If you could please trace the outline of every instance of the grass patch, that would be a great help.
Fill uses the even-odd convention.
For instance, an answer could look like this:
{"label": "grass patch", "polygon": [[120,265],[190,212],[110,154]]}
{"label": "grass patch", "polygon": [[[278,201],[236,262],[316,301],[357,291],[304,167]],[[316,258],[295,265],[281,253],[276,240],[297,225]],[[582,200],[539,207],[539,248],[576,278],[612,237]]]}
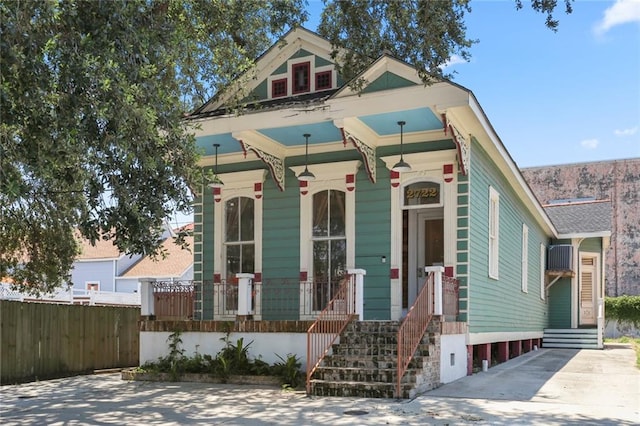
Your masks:
{"label": "grass patch", "polygon": [[640,338],[634,338],[626,336],[613,339],[608,338],[604,340],[607,343],[625,343],[630,344],[635,351],[636,355],[636,367],[640,370]]}

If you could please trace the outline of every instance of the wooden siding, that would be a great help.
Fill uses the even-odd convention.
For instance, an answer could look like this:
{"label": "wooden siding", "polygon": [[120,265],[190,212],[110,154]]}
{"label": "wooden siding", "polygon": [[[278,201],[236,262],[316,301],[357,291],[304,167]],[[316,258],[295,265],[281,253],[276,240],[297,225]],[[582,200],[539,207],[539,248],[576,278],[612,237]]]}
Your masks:
{"label": "wooden siding", "polygon": [[551,286],[549,289],[549,321],[548,328],[571,328],[571,280],[568,278],[563,278]]}
{"label": "wooden siding", "polygon": [[[472,143],[471,158],[470,191],[470,242],[468,299],[469,307],[468,321],[470,333],[533,331],[542,330],[546,325],[546,304],[540,297],[539,279],[540,275],[539,247],[540,243],[546,243],[547,238],[529,213],[522,205],[510,184],[495,168],[491,160],[474,139]],[[500,195],[499,218],[499,280],[488,278],[488,203],[490,186],[496,189]],[[522,226],[524,222],[529,228],[529,292],[525,293],[521,291]]]}
{"label": "wooden siding", "polygon": [[585,252],[596,253],[600,254],[602,247],[602,242],[601,238],[588,238],[581,242],[579,249],[580,251]]}
{"label": "wooden siding", "polygon": [[457,217],[456,270],[456,277],[459,281],[459,313],[458,320],[463,322],[468,320],[468,293],[469,237],[469,188],[468,177],[458,173],[458,185],[457,190],[458,194],[457,207]]}
{"label": "wooden siding", "polygon": [[[364,297],[365,301],[364,314],[364,320],[390,320],[390,215],[390,181],[389,172],[382,161],[377,160],[377,182],[372,184],[363,168],[357,173],[356,192],[356,206],[355,267],[365,269],[367,273],[364,280]],[[386,263],[382,263],[382,256],[386,257]]]}
{"label": "wooden siding", "polygon": [[[264,286],[283,285],[283,280],[291,280],[295,281],[299,278],[300,262],[300,194],[297,180],[292,171],[286,169],[286,190],[282,193],[268,175],[263,187],[263,268],[262,273]],[[263,300],[262,311],[262,318],[266,320],[275,320],[298,319],[296,310],[294,318],[289,317],[286,312],[277,309],[267,300]]]}

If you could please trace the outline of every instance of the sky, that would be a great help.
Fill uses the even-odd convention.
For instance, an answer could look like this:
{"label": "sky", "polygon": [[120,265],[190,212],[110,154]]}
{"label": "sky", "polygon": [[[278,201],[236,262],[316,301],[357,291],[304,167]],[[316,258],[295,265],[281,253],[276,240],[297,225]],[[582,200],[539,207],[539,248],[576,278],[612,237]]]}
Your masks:
{"label": "sky", "polygon": [[[523,0],[524,8],[516,11],[514,0],[471,0],[472,13],[465,15],[468,38],[480,41],[470,48],[471,59],[468,63],[453,57],[445,72],[455,72],[452,80],[472,91],[505,146],[519,167],[525,167],[640,157],[640,0],[595,1],[579,0],[573,3],[573,13],[564,14],[564,1],[558,1],[558,9],[554,16],[560,20],[558,31],[554,33],[545,26],[545,15],[532,11],[529,0]],[[321,0],[309,0],[310,19],[304,26],[311,30],[316,31],[323,4]]]}

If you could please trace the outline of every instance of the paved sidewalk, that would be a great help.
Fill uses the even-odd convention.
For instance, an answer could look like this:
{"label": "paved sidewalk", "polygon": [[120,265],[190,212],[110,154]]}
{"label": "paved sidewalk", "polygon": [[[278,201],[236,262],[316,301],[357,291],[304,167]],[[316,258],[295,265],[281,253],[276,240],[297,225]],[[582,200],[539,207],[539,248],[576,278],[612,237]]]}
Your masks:
{"label": "paved sidewalk", "polygon": [[632,349],[622,346],[611,346],[604,350],[582,350],[542,349],[522,356],[478,374],[450,383],[410,401],[350,398],[309,398],[302,392],[284,392],[279,389],[188,383],[123,382],[118,374],[83,376],[18,385],[4,386],[0,389],[0,423],[7,425],[51,425],[55,424],[92,425],[185,425],[191,424],[264,426],[269,425],[525,425],[630,425],[640,423],[640,371],[634,367],[635,355]]}

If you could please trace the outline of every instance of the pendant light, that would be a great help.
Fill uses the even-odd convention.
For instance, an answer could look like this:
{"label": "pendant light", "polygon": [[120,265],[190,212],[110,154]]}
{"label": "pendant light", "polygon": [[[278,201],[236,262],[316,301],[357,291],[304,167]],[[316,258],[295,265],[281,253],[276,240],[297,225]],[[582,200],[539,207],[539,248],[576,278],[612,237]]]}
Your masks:
{"label": "pendant light", "polygon": [[305,139],[305,170],[298,175],[298,180],[301,181],[311,181],[315,180],[315,175],[308,170],[308,140],[310,136],[310,134],[304,134],[303,136]]}
{"label": "pendant light", "polygon": [[213,179],[208,185],[208,187],[215,188],[221,188],[225,185],[224,184],[218,175],[217,171],[218,167],[218,149],[221,145],[217,143],[213,144],[213,145],[215,149],[215,160],[214,175]]}
{"label": "pendant light", "polygon": [[397,123],[400,127],[400,150],[401,152],[400,161],[393,166],[391,170],[398,172],[406,172],[411,171],[411,166],[403,160],[403,126],[407,123],[404,121],[398,121]]}

